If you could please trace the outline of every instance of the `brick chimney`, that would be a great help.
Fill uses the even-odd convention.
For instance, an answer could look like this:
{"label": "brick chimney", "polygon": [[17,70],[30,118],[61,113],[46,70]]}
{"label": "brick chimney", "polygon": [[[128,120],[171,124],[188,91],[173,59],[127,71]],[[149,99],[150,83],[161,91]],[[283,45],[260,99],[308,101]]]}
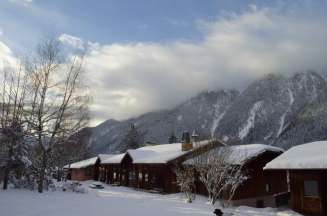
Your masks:
{"label": "brick chimney", "polygon": [[191,141],[190,135],[188,131],[184,131],[182,135],[182,141],[181,143],[182,151],[187,151],[192,149],[193,147],[193,145]]}

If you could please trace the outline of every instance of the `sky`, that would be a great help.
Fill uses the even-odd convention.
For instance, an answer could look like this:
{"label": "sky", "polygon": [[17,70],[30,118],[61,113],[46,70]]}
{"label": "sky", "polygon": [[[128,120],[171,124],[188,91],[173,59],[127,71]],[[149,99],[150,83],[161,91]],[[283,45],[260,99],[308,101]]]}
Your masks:
{"label": "sky", "polygon": [[323,73],[327,70],[327,1],[323,0],[261,0],[257,1],[239,0],[103,0],[89,0],[0,0],[0,59],[11,63],[18,56],[28,55],[32,51],[42,38],[49,36],[58,38],[64,47],[72,53],[80,51],[85,52],[85,68],[91,95],[93,99],[90,106],[92,119],[91,126],[111,118],[121,120],[139,115],[145,112],[171,108],[202,91],[233,88],[242,90],[251,82],[269,73],[291,74],[298,71],[313,70]]}

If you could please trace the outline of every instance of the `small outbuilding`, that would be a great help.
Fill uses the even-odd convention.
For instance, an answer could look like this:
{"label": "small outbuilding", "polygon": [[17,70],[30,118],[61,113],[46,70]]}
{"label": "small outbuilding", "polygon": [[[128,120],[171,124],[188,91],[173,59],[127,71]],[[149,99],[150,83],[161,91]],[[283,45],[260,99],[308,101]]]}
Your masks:
{"label": "small outbuilding", "polygon": [[291,203],[292,209],[300,213],[308,215],[316,215],[323,216],[327,215],[327,141],[319,141],[300,145],[293,147],[281,155],[270,162],[265,166],[265,170],[274,171],[284,170],[288,172],[288,176],[291,195]]}

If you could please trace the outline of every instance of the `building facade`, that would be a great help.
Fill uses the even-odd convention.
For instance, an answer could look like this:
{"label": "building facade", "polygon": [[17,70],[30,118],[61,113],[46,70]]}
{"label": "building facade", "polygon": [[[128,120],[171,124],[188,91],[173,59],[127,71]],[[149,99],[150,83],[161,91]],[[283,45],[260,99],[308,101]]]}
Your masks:
{"label": "building facade", "polygon": [[327,141],[320,141],[318,142],[309,143],[293,147],[266,165],[265,170],[270,171],[278,171],[280,170],[287,171],[289,182],[289,188],[291,196],[291,206],[293,210],[306,215],[312,215],[323,216],[327,215]]}

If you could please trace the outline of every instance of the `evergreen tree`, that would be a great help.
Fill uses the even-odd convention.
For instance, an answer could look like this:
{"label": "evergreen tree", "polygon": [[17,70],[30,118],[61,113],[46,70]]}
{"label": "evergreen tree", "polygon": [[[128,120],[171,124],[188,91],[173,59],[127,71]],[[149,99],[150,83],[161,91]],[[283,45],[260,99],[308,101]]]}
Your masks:
{"label": "evergreen tree", "polygon": [[177,142],[177,138],[174,133],[173,131],[168,139],[168,143],[170,144],[175,143]]}
{"label": "evergreen tree", "polygon": [[126,152],[129,149],[136,149],[140,147],[141,139],[141,137],[137,129],[133,123],[131,123],[130,127],[123,141],[121,147],[122,145],[122,152]]}

